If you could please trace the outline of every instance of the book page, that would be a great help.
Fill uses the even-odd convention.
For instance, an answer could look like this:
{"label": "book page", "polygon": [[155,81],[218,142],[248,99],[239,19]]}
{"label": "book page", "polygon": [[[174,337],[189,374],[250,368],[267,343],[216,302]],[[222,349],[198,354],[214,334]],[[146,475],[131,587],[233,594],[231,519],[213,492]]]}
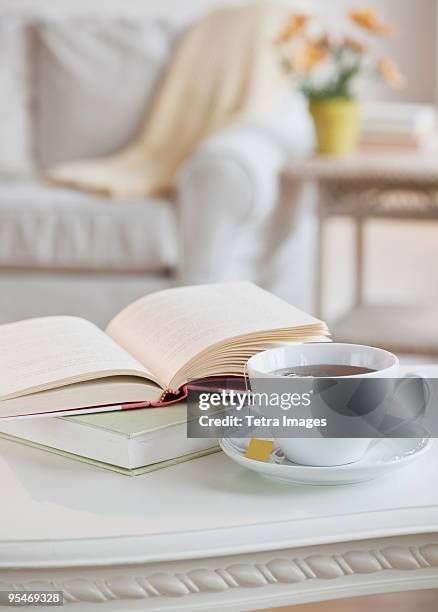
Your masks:
{"label": "book page", "polygon": [[154,380],[154,376],[130,354],[125,351],[103,332],[90,322],[76,317],[56,316],[27,320],[0,326],[0,400],[73,382],[118,374],[137,375]]}
{"label": "book page", "polygon": [[169,387],[181,368],[193,358],[214,345],[241,335],[255,334],[285,328],[298,328],[302,326],[316,326],[316,335],[324,332],[325,326],[318,320],[249,282],[228,283],[185,287],[166,290],[144,297],[127,307],[112,320],[107,329],[107,333],[156,375],[162,387]]}

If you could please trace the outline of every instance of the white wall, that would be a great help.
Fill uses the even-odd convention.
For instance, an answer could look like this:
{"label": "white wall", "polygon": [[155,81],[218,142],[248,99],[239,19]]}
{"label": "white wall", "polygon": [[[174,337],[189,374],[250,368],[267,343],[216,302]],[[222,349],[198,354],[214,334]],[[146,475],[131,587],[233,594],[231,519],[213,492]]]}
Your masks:
{"label": "white wall", "polygon": [[[286,3],[320,12],[330,19],[339,20],[348,7],[355,6],[373,5],[390,21],[399,25],[400,33],[397,37],[380,45],[381,51],[394,57],[403,69],[408,81],[408,87],[402,92],[392,92],[382,85],[378,85],[374,80],[365,88],[367,95],[373,97],[430,102],[435,100],[437,67],[435,42],[437,22],[436,13],[437,0],[338,0],[282,0]],[[7,11],[30,13],[46,11],[77,13],[88,12],[132,14],[164,14],[178,21],[196,13],[207,10],[212,6],[226,2],[237,3],[246,0],[0,0],[0,12]]]}
{"label": "white wall", "polygon": [[[70,13],[97,12],[104,14],[114,13],[129,14],[155,14],[173,15],[177,18],[194,10],[208,9],[211,5],[222,3],[227,0],[0,0],[0,10],[27,11],[52,11]],[[230,2],[237,2],[237,0],[230,0]]]}
{"label": "white wall", "polygon": [[[376,85],[374,79],[365,88],[367,95],[374,97],[426,102],[435,101],[437,67],[435,42],[437,21],[435,12],[438,0],[282,0],[286,3],[310,11],[320,12],[328,20],[340,22],[340,16],[346,14],[349,7],[369,5],[377,7],[383,16],[400,27],[400,34],[391,40],[378,44],[377,51],[393,56],[404,70],[409,86],[402,92],[392,92],[382,85]],[[0,12],[7,11],[30,13],[49,11],[68,13],[98,12],[103,14],[107,13],[165,15],[177,21],[184,20],[193,14],[203,11],[214,5],[228,3],[239,3],[246,0],[0,0]]]}

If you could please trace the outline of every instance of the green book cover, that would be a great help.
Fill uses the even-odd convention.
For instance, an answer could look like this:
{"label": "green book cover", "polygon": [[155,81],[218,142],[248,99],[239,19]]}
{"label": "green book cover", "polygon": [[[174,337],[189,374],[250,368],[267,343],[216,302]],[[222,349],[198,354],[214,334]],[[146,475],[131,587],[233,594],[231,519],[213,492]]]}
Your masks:
{"label": "green book cover", "polygon": [[75,423],[81,424],[85,426],[106,430],[130,438],[154,431],[174,425],[186,423],[187,419],[187,407],[186,403],[181,403],[164,407],[152,408],[146,408],[107,412],[86,414],[74,416],[62,417],[55,417]]}

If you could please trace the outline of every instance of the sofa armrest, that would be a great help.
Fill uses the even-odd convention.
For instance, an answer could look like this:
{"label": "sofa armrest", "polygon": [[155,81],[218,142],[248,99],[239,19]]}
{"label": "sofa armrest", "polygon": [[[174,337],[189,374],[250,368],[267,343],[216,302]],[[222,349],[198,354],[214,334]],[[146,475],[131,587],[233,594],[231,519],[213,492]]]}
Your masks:
{"label": "sofa armrest", "polygon": [[267,238],[264,231],[269,219],[279,200],[281,189],[281,174],[290,156],[307,153],[313,145],[313,134],[307,114],[298,100],[295,108],[290,105],[271,122],[256,125],[252,124],[234,126],[214,136],[203,144],[184,164],[179,175],[178,192],[180,215],[181,243],[180,277],[183,283],[210,282],[246,278],[258,281],[257,272],[257,259],[262,251]]}

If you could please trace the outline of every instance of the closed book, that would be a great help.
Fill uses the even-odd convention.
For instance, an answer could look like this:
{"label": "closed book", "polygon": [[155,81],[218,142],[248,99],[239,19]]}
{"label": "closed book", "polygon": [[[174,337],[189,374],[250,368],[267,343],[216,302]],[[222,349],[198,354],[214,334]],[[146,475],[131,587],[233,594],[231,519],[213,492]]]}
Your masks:
{"label": "closed book", "polygon": [[364,133],[361,138],[360,144],[362,149],[368,151],[378,153],[408,153],[417,151],[434,152],[438,149],[438,134],[435,130],[431,132],[416,136],[415,135],[405,137],[386,134],[373,135]]}
{"label": "closed book", "polygon": [[426,134],[436,129],[437,123],[437,112],[433,106],[423,104],[384,102],[368,102],[363,104],[362,122],[362,126],[364,133],[373,136],[384,135],[406,137],[414,137],[422,134]]}
{"label": "closed book", "polygon": [[187,407],[184,402],[163,408],[148,408],[119,412],[108,412],[65,417],[53,417],[11,420],[3,420],[0,425],[0,435],[49,450],[124,473],[150,471],[150,466],[164,467],[166,462],[173,463],[209,452],[216,446],[216,439],[192,439],[186,437]]}

